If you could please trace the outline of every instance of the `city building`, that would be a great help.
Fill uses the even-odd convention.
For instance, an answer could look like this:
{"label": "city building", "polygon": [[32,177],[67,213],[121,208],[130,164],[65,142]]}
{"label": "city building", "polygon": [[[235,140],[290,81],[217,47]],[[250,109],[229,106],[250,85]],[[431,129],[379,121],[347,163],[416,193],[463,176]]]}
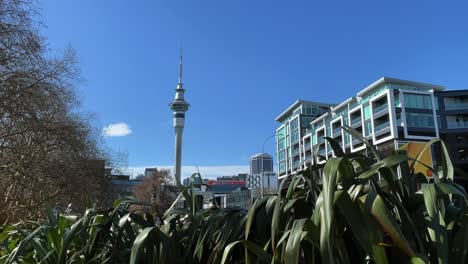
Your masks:
{"label": "city building", "polygon": [[126,175],[111,175],[110,177],[112,185],[114,186],[116,191],[119,196],[129,196],[133,195],[133,190],[135,185],[142,183],[143,179],[130,179],[130,176]]}
{"label": "city building", "polygon": [[[424,143],[435,137],[445,139],[448,143],[451,155],[458,165],[468,164],[464,159],[464,145],[453,148],[460,142],[464,142],[468,126],[468,91],[445,91],[443,86],[383,77],[365,88],[352,97],[336,105],[329,105],[316,115],[298,128],[303,119],[302,115],[307,113],[303,101],[297,101],[276,119],[281,124],[276,132],[277,145],[278,175],[280,179],[292,174],[313,164],[323,162],[327,159],[334,156],[331,146],[324,138],[331,137],[338,141],[343,150],[348,153],[357,152],[365,152],[366,148],[358,139],[347,133],[342,128],[343,124],[349,126],[361,133],[364,137],[381,151],[388,153],[405,145],[409,152],[416,152],[421,149]],[[437,167],[437,155],[432,148],[428,158],[429,165]],[[313,150],[318,151],[318,155],[314,161]],[[421,171],[431,177],[430,171]],[[315,105],[320,108],[320,103]]]}
{"label": "city building", "polygon": [[[208,208],[214,204],[221,206],[222,208],[229,207],[237,207],[248,208],[251,203],[251,197],[250,190],[246,188],[246,184],[245,180],[248,174],[239,174],[232,176],[221,176],[214,180],[203,179],[204,185],[199,185],[200,181],[200,178],[195,178],[194,183],[198,186],[195,186],[195,194],[203,198],[200,201],[202,204],[201,208]],[[190,182],[190,177],[183,180],[185,186],[189,186]],[[180,207],[184,207],[185,205],[182,198],[178,205]]]}
{"label": "city building", "polygon": [[466,176],[462,179],[457,179],[460,181],[467,187],[468,171],[468,90],[450,90],[452,91],[436,92],[435,94],[438,99],[440,122],[439,126],[440,136],[447,146],[450,157],[453,164],[456,169],[456,176]]}
{"label": "city building", "polygon": [[158,172],[158,169],[156,168],[145,168],[144,175],[144,177],[151,177],[153,174],[154,173]]}
{"label": "city building", "polygon": [[250,159],[250,173],[247,177],[247,187],[250,189],[254,189],[258,188],[262,189],[259,193],[264,194],[263,190],[267,190],[267,193],[273,192],[277,190],[277,176],[273,168],[273,160],[272,156],[267,153],[259,153],[254,155]]}
{"label": "city building", "polygon": [[273,172],[273,160],[272,156],[267,153],[260,153],[253,155],[250,159],[250,173],[251,175],[256,174],[260,174],[263,172]]}

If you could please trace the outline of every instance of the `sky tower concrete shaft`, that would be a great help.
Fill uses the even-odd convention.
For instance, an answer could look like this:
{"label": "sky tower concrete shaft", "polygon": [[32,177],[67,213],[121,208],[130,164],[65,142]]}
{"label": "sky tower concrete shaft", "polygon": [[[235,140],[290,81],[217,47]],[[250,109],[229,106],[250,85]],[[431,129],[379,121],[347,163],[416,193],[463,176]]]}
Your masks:
{"label": "sky tower concrete shaft", "polygon": [[181,172],[182,150],[182,138],[185,120],[185,112],[189,110],[190,105],[184,100],[184,96],[185,90],[183,87],[182,78],[182,48],[180,53],[179,76],[179,80],[177,84],[175,97],[174,101],[170,105],[170,107],[173,111],[173,123],[175,131],[175,176],[178,181],[181,181]]}

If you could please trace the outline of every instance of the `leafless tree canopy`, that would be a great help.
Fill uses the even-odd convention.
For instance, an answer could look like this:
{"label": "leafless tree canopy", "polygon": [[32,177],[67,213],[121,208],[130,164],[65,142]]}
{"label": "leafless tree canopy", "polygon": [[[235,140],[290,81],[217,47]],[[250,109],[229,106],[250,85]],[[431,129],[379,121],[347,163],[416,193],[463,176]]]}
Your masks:
{"label": "leafless tree canopy", "polygon": [[48,56],[44,38],[38,34],[38,23],[33,20],[35,9],[31,1],[15,0],[0,0],[0,191],[0,223],[39,218],[45,213],[45,209],[70,204],[77,209],[96,203],[105,204],[109,198],[110,183],[96,161],[107,157],[102,150],[99,131],[94,130],[85,116],[78,111],[75,88],[79,75],[75,53],[70,47],[59,57]]}
{"label": "leafless tree canopy", "polygon": [[138,199],[153,204],[153,209],[158,211],[163,212],[169,208],[174,201],[176,197],[177,193],[177,189],[172,183],[173,179],[169,170],[154,170],[152,175],[144,177],[143,181],[139,184],[134,187],[134,196]]}

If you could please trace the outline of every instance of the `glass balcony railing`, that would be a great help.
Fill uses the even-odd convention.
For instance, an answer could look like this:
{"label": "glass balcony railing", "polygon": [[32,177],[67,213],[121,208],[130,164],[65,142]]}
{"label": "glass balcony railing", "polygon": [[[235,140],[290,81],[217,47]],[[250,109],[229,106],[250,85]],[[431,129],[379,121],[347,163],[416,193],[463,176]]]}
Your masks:
{"label": "glass balcony railing", "polygon": [[294,149],[292,152],[292,154],[293,156],[298,154],[299,153],[299,149]]}
{"label": "glass balcony railing", "polygon": [[337,134],[341,133],[341,127],[336,127],[338,128],[333,129],[333,136],[336,136]]}
{"label": "glass balcony railing", "polygon": [[373,113],[376,114],[386,109],[388,109],[388,104],[386,103],[384,104],[383,104],[374,108],[373,109]]}
{"label": "glass balcony railing", "polygon": [[375,133],[379,132],[385,129],[390,127],[390,122],[386,121],[388,122],[385,122],[375,126],[374,130],[374,134]]}
{"label": "glass balcony railing", "polygon": [[353,139],[352,143],[353,145],[357,145],[363,143],[358,139]]}
{"label": "glass balcony railing", "polygon": [[318,155],[323,156],[325,156],[325,149],[323,149],[319,151],[318,154]]}
{"label": "glass balcony railing", "polygon": [[446,110],[459,110],[468,109],[468,103],[459,103],[447,102],[446,100],[445,105]]}
{"label": "glass balcony railing", "polygon": [[358,118],[355,118],[351,120],[351,124],[352,126],[357,125],[362,125],[362,118],[360,117],[356,117]]}
{"label": "glass balcony railing", "polygon": [[325,136],[319,136],[317,142],[319,144],[323,143],[324,137]]}
{"label": "glass balcony railing", "polygon": [[468,122],[463,122],[459,121],[461,122],[448,122],[447,124],[448,128],[454,129],[461,128],[468,128]]}

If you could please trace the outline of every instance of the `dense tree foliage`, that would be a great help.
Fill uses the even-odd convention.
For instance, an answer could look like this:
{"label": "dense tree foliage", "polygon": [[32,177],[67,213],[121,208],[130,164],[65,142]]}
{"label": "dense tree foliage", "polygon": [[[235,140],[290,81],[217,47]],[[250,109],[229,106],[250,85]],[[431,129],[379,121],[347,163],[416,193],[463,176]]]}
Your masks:
{"label": "dense tree foliage", "polygon": [[106,158],[101,146],[99,131],[92,128],[86,115],[79,112],[75,87],[79,79],[79,75],[75,52],[68,47],[61,56],[55,57],[49,55],[45,39],[38,32],[36,9],[32,2],[19,0],[0,0],[0,191],[0,223],[40,218],[48,207],[67,206],[71,203],[72,208],[81,209],[94,203],[104,204],[109,185],[102,169],[98,169],[96,160]]}

